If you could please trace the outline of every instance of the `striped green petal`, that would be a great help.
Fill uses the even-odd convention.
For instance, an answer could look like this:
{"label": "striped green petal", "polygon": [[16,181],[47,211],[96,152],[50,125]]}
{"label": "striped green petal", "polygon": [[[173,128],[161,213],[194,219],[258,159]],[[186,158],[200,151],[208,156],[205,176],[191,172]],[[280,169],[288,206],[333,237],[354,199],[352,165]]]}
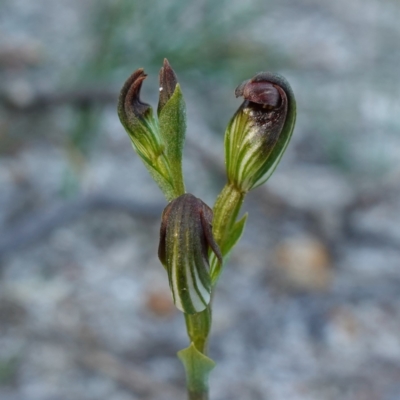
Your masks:
{"label": "striped green petal", "polygon": [[222,263],[222,258],[219,248],[212,235],[212,211],[204,202],[190,194],[184,194],[171,202],[165,209],[163,213],[160,232],[159,257],[167,271],[174,302],[178,309],[188,314],[193,314],[203,311],[210,302],[211,294],[211,281],[208,257],[208,251],[210,247]]}
{"label": "striped green petal", "polygon": [[229,182],[233,184],[242,191],[246,192],[262,184],[270,177],[280,160],[290,140],[294,128],[296,113],[296,106],[294,96],[289,84],[282,76],[263,71],[251,79],[242,83],[236,90],[236,96],[243,96],[245,100],[234,115],[227,128],[225,136],[225,158]]}

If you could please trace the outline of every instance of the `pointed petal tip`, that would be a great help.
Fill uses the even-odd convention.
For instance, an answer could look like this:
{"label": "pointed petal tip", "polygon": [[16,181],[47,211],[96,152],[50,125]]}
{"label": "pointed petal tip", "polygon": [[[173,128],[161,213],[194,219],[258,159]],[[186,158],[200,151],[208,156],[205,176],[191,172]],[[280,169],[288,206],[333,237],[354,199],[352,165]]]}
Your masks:
{"label": "pointed petal tip", "polygon": [[171,68],[170,64],[167,58],[164,58],[163,62],[163,66],[164,68],[167,67]]}
{"label": "pointed petal tip", "polygon": [[159,92],[160,90],[159,96],[158,113],[160,114],[161,110],[172,96],[175,90],[176,86],[178,82],[177,77],[174,71],[171,67],[167,59],[165,58],[162,66],[159,73],[159,86],[160,84]]}
{"label": "pointed petal tip", "polygon": [[244,88],[249,81],[250,80],[247,80],[243,82],[235,89],[235,97],[237,98],[243,96],[243,94]]}
{"label": "pointed petal tip", "polygon": [[136,69],[125,82],[120,92],[118,103],[118,114],[121,122],[125,129],[132,133],[135,129],[133,126],[138,118],[146,118],[147,113],[151,109],[150,105],[141,101],[140,97],[140,93],[143,81],[147,78],[147,74],[145,73],[143,68]]}

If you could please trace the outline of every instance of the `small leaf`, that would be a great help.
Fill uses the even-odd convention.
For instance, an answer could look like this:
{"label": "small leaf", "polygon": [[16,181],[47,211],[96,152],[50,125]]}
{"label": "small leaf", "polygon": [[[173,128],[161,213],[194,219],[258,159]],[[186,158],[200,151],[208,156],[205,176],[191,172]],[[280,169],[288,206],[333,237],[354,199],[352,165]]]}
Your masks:
{"label": "small leaf", "polygon": [[238,221],[237,221],[231,230],[229,237],[225,244],[223,246],[222,251],[225,257],[229,255],[230,252],[240,239],[243,233],[247,219],[248,215],[248,213],[247,213]]}
{"label": "small leaf", "polygon": [[[225,262],[234,246],[238,243],[243,233],[248,216],[247,212],[240,220],[236,222],[230,232],[230,234],[225,242],[221,247],[221,251]],[[217,258],[213,252],[210,256],[210,273],[213,286],[217,281],[220,274],[222,270],[222,266],[221,262]]]}
{"label": "small leaf", "polygon": [[208,392],[208,383],[209,375],[216,365],[214,361],[197,350],[194,344],[192,342],[189,347],[182,350],[177,353],[178,357],[181,361],[185,369],[186,374],[187,386],[189,392],[194,394],[197,393],[199,394]]}

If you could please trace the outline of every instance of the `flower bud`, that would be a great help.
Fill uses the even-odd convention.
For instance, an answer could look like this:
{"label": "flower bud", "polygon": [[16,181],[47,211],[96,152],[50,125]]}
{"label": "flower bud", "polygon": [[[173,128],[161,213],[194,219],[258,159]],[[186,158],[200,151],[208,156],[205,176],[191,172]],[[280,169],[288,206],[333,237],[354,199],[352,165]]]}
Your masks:
{"label": "flower bud", "polygon": [[210,247],[222,264],[222,256],[219,248],[213,237],[211,224],[213,216],[212,210],[202,201],[190,194],[184,194],[172,201],[163,211],[160,232],[160,240],[158,254],[160,260],[167,270],[170,286],[175,304],[178,309],[188,314],[193,314],[203,311],[210,302],[211,292],[211,280],[209,270],[208,252]]}
{"label": "flower bud", "polygon": [[264,183],[272,174],[279,162],[287,146],[293,131],[296,115],[296,106],[293,93],[287,81],[281,76],[267,72],[262,72],[239,85],[235,92],[236,97],[243,96],[244,101],[231,120],[227,128],[225,136],[225,156],[228,180],[242,191],[246,192]]}
{"label": "flower bud", "polygon": [[152,109],[150,105],[142,102],[140,98],[140,92],[142,84],[147,76],[141,67],[133,73],[124,84],[119,96],[118,113],[120,120],[130,137],[133,145],[138,154],[146,161],[149,162],[159,156],[163,151],[164,147],[159,132],[157,123],[154,119]]}
{"label": "flower bud", "polygon": [[158,121],[154,118],[151,106],[141,101],[140,92],[143,81],[147,76],[142,69],[136,70],[125,83],[120,93],[118,107],[118,114],[121,122],[130,137],[133,147],[144,163],[153,178],[159,186],[169,201],[185,192],[182,169],[182,151],[185,137],[186,123],[185,105],[176,76],[166,59],[164,64],[160,72],[160,83],[162,87],[160,94],[158,109]]}

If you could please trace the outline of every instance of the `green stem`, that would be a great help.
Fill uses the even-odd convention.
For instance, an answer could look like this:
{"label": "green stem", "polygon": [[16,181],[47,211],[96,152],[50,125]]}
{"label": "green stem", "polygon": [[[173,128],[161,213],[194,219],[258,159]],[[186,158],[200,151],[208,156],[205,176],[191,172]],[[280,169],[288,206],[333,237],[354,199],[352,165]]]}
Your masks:
{"label": "green stem", "polygon": [[[232,231],[239,213],[245,197],[246,193],[237,188],[234,184],[227,183],[219,195],[214,206],[213,229],[213,235],[221,250],[223,257],[227,256],[231,248],[229,245],[229,240],[232,234]],[[210,256],[211,264],[211,276],[214,284],[215,284],[221,272],[223,267],[213,255]]]}
{"label": "green stem", "polygon": [[[213,234],[216,241],[220,247],[223,256],[227,254],[226,244],[230,236],[233,227],[235,223],[244,199],[245,193],[241,191],[231,184],[226,184],[217,199],[214,207],[213,228]],[[195,345],[196,349],[207,356],[207,341],[211,326],[212,319],[211,306],[211,302],[204,311],[194,314],[185,314],[185,319],[188,335],[192,343]]]}
{"label": "green stem", "polygon": [[235,186],[232,184],[227,183],[217,198],[213,211],[214,211],[213,224],[213,234],[215,239],[221,248],[222,249],[224,244],[229,236],[232,227],[236,220],[243,202],[246,193],[241,191]]}
{"label": "green stem", "polygon": [[209,399],[209,395],[208,391],[206,392],[194,392],[189,390],[188,393],[188,400],[207,400]]}
{"label": "green stem", "polygon": [[209,384],[208,386],[209,375],[215,366],[215,362],[197,350],[192,341],[189,347],[178,352],[178,357],[182,362],[186,372],[186,381],[189,400],[200,399],[208,400],[209,396]]}
{"label": "green stem", "polygon": [[[207,357],[207,344],[211,326],[212,318],[212,311],[211,313],[212,301],[203,312],[193,314],[185,314],[185,319],[187,331],[192,345],[177,354],[185,366],[188,392],[188,400],[209,400],[208,379],[209,374],[215,365],[212,360]],[[217,199],[214,207],[213,228],[213,234],[215,239],[219,246],[224,257],[228,254],[232,243],[231,237],[234,232],[235,224],[246,193],[241,191],[231,184],[227,184],[223,189]],[[222,266],[217,259],[211,256],[211,269],[210,271],[214,284],[222,270]]]}
{"label": "green stem", "polygon": [[196,349],[205,355],[207,355],[207,343],[212,321],[211,302],[204,311],[194,314],[185,314],[185,319],[187,331],[189,337],[191,342],[195,345]]}
{"label": "green stem", "polygon": [[187,377],[188,399],[191,400],[209,400],[208,375],[210,371],[208,368],[204,368],[204,355],[206,358],[208,350],[207,346],[208,342],[208,337],[210,332],[212,317],[211,302],[204,311],[194,314],[185,314],[185,321],[188,335],[192,344],[199,353],[196,356],[196,353],[192,354],[191,361],[191,366],[186,369]]}

